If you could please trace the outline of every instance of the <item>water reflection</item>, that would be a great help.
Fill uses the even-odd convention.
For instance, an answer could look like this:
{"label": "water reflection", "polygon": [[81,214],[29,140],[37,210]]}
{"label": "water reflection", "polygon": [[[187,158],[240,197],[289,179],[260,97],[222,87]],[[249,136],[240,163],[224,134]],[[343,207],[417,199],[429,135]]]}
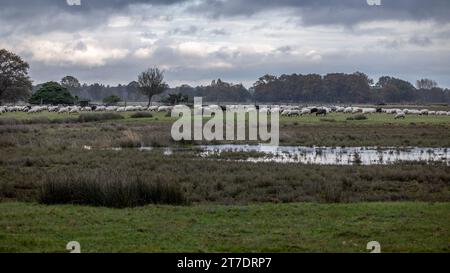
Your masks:
{"label": "water reflection", "polygon": [[[143,152],[150,151],[162,151],[163,155],[170,156],[176,153],[193,152],[202,158],[209,159],[232,160],[238,161],[259,162],[296,163],[326,165],[381,165],[392,164],[402,162],[442,162],[450,165],[450,148],[434,148],[412,147],[405,148],[379,147],[313,147],[291,146],[248,145],[240,145],[228,144],[226,145],[209,145],[185,147],[177,147],[173,148],[169,147],[160,148],[150,147],[141,147],[136,149]],[[107,150],[121,151],[123,148],[111,148]],[[92,147],[85,146],[84,149],[91,151]],[[239,157],[234,157],[232,153],[240,153]],[[244,155],[248,152],[248,157]]]}
{"label": "water reflection", "polygon": [[307,164],[332,165],[352,165],[356,164],[367,165],[391,164],[401,162],[441,162],[450,163],[450,151],[446,148],[423,148],[419,147],[399,148],[356,147],[310,147],[288,146],[245,145],[212,145],[208,146],[201,146],[202,150],[200,156],[207,158],[213,156],[219,156],[224,152],[249,152],[254,152],[261,153],[262,156],[250,157],[245,161],[256,162],[300,163]]}

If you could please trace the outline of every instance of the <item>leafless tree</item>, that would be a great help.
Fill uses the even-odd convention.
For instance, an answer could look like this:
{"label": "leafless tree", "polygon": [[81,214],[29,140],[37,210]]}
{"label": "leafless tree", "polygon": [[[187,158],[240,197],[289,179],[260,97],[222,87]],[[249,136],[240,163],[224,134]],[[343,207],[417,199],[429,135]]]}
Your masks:
{"label": "leafless tree", "polygon": [[148,106],[150,106],[152,98],[155,95],[161,94],[163,92],[169,87],[164,81],[164,72],[157,67],[153,67],[141,73],[138,78],[139,88],[142,94],[148,97]]}

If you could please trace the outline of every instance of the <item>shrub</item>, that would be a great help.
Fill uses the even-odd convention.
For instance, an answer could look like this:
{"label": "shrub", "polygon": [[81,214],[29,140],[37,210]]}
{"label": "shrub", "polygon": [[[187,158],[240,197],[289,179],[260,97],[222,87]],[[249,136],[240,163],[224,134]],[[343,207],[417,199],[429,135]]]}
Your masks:
{"label": "shrub", "polygon": [[132,113],[131,118],[152,118],[153,116],[153,114],[148,112],[137,112],[133,114]]}
{"label": "shrub", "polygon": [[352,117],[348,117],[347,120],[366,120],[368,119],[365,115],[359,114],[357,115],[356,115]]}
{"label": "shrub", "polygon": [[69,173],[65,172],[58,172],[48,176],[43,182],[39,195],[39,202],[47,205],[56,204],[68,204],[87,205],[119,208],[143,206],[150,204],[186,205],[188,203],[181,188],[174,184],[159,179],[153,180],[147,177],[133,176],[122,174],[112,171],[103,171],[85,174],[81,174],[73,172]]}

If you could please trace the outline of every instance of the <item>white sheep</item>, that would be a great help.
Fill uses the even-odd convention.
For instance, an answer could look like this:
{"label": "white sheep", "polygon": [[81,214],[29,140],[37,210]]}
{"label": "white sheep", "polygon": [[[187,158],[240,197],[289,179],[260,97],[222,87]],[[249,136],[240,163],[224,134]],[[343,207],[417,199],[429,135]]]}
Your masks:
{"label": "white sheep", "polygon": [[370,114],[375,113],[378,111],[374,108],[363,108],[362,111],[363,114]]}
{"label": "white sheep", "polygon": [[429,113],[428,109],[424,109],[420,110],[420,115],[428,115]]}
{"label": "white sheep", "polygon": [[349,107],[345,108],[343,112],[346,113],[352,113],[353,112],[353,108],[352,107]]}
{"label": "white sheep", "polygon": [[106,111],[106,107],[104,106],[99,106],[94,110],[97,112],[102,112]]}
{"label": "white sheep", "polygon": [[65,113],[69,113],[70,112],[70,108],[68,107],[62,107],[64,108],[60,108],[58,112],[60,114]]}
{"label": "white sheep", "polygon": [[303,108],[302,110],[301,108],[300,114],[303,115],[310,114],[311,113],[311,109],[307,108]]}
{"label": "white sheep", "polygon": [[406,117],[406,116],[404,112],[398,112],[395,116],[394,118],[397,119],[403,118],[404,120]]}
{"label": "white sheep", "polygon": [[80,112],[80,108],[75,106],[75,107],[70,108],[69,113],[70,114],[78,114]]}
{"label": "white sheep", "polygon": [[161,106],[158,108],[158,112],[170,112],[172,108],[169,106]]}

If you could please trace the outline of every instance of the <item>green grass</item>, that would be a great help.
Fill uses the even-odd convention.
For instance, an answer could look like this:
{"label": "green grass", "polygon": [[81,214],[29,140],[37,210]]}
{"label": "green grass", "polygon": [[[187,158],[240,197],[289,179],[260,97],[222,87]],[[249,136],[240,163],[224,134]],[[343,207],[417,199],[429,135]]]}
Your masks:
{"label": "green grass", "polygon": [[[418,124],[439,125],[450,125],[450,116],[427,116],[409,115],[404,119],[394,119],[394,115],[390,114],[367,114],[367,120],[346,120],[356,114],[346,113],[330,113],[325,118],[322,116],[317,117],[314,115],[306,115],[298,117],[284,117],[280,116],[280,123],[283,124],[294,122],[298,122],[300,124],[325,124],[330,123],[330,121],[344,124],[371,125],[395,124],[402,125]],[[21,120],[32,119],[36,118],[61,119],[70,117],[77,118],[80,114],[62,114],[45,112],[33,114],[31,114],[20,112],[16,112],[12,113],[7,113],[0,115],[0,119],[4,119],[9,118]],[[124,113],[120,113],[125,119],[120,122],[126,123],[136,121],[146,122],[151,121],[159,121],[172,122],[176,120],[175,118],[167,117],[167,113],[152,113],[154,117],[138,118],[132,118],[137,112],[128,112]]]}
{"label": "green grass", "polygon": [[306,203],[282,204],[267,204],[244,206],[193,206],[189,207],[151,206],[129,209],[116,209],[70,206],[48,206],[20,203],[0,203],[0,252],[65,252],[66,243],[73,240],[80,242],[83,252],[367,252],[366,247],[367,242],[374,240],[381,242],[382,252],[450,252],[450,203],[407,203],[316,204]]}

